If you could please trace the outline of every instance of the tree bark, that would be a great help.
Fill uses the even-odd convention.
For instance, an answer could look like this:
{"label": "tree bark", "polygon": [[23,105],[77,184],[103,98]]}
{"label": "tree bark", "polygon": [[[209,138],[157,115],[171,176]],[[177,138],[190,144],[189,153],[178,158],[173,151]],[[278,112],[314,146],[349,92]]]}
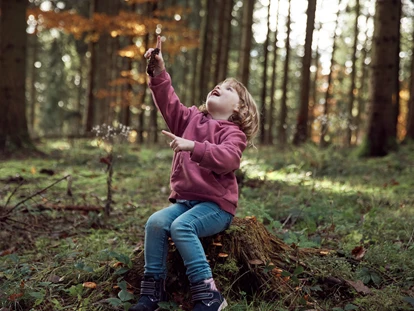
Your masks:
{"label": "tree bark", "polygon": [[393,97],[395,90],[395,81],[398,67],[398,63],[395,56],[398,50],[399,14],[401,0],[390,0],[388,1],[377,1],[376,9],[373,44],[372,63],[371,110],[367,136],[366,139],[366,149],[364,154],[368,156],[384,156],[397,147],[394,128],[395,124],[394,120]]}
{"label": "tree bark", "polygon": [[333,88],[332,81],[332,77],[335,64],[335,54],[337,45],[336,42],[337,35],[336,34],[338,26],[338,21],[340,12],[339,8],[343,0],[340,0],[338,6],[336,22],[334,30],[332,51],[331,60],[330,70],[328,75],[327,84],[327,88],[325,94],[325,100],[324,105],[323,116],[321,120],[322,126],[321,124],[320,145],[322,147],[326,147],[328,143],[326,139],[326,135],[328,131],[329,117],[329,105],[331,100]]}
{"label": "tree bark", "polygon": [[0,152],[5,153],[13,150],[20,149],[33,148],[28,129],[26,114],[25,89],[26,69],[27,38],[26,27],[27,29],[26,15],[26,11],[28,3],[26,0],[16,0],[12,1],[4,0],[0,0],[0,7],[1,12],[0,21],[0,71],[1,75],[0,84]]}
{"label": "tree bark", "polygon": [[310,69],[312,58],[312,48],[313,34],[315,26],[316,4],[317,0],[308,0],[307,17],[307,23],[305,45],[305,50],[304,55],[302,61],[302,74],[301,101],[300,108],[297,120],[296,130],[293,141],[293,145],[298,145],[304,143],[308,138],[308,124],[309,104],[310,82]]}
{"label": "tree bark", "polygon": [[266,142],[269,144],[273,144],[273,132],[275,103],[276,89],[276,81],[277,77],[276,76],[278,49],[277,44],[278,26],[279,16],[280,0],[278,0],[277,9],[276,28],[274,33],[273,46],[273,50],[272,73],[271,81],[270,96],[270,104],[268,116],[269,124],[269,129],[267,132]]}
{"label": "tree bark", "polygon": [[252,43],[252,35],[253,15],[255,0],[247,0],[243,2],[242,32],[240,52],[239,61],[239,74],[238,72],[239,80],[248,88],[249,75],[250,63],[250,55]]}
{"label": "tree bark", "polygon": [[279,143],[282,147],[286,144],[287,140],[286,127],[287,129],[287,95],[288,91],[287,88],[289,77],[289,69],[290,47],[291,20],[291,0],[289,0],[288,15],[286,25],[287,31],[286,44],[285,42],[286,56],[284,62],[284,75],[282,89],[282,96],[279,122],[278,133],[278,139]]}
{"label": "tree bark", "polygon": [[358,32],[359,33],[358,23],[358,19],[360,14],[360,0],[356,0],[355,11],[356,16],[354,26],[354,38],[353,47],[352,62],[351,85],[349,91],[349,99],[347,115],[347,126],[346,145],[350,146],[352,143],[352,135],[354,131],[353,129],[355,125],[353,114],[356,86],[356,72],[357,68],[356,64],[357,58]]}
{"label": "tree bark", "polygon": [[268,78],[267,77],[268,57],[269,53],[268,49],[270,38],[270,23],[271,1],[268,5],[267,20],[267,30],[266,37],[265,41],[263,45],[264,57],[263,69],[262,82],[261,103],[260,122],[260,143],[265,145],[266,141],[265,137],[268,136],[266,132],[270,130],[270,124],[267,124],[268,114],[266,106],[266,102],[267,82]]}
{"label": "tree bark", "polygon": [[411,68],[410,89],[410,96],[408,104],[407,123],[405,140],[410,140],[414,141],[414,47],[413,45],[412,51]]}
{"label": "tree bark", "polygon": [[224,0],[225,3],[223,11],[224,11],[223,17],[224,19],[223,23],[223,27],[221,31],[222,35],[222,48],[221,52],[219,56],[219,67],[217,79],[218,82],[225,80],[227,76],[228,64],[229,53],[230,49],[231,33],[232,9],[233,9],[233,0]]}

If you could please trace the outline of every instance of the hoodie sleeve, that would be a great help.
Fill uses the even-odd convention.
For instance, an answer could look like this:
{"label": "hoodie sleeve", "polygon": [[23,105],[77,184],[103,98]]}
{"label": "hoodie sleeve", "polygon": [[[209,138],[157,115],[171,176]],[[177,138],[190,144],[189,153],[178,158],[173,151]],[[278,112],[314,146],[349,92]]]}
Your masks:
{"label": "hoodie sleeve", "polygon": [[172,86],[170,76],[165,70],[155,77],[150,78],[149,84],[155,104],[161,113],[171,132],[176,135],[181,137],[190,119],[193,114],[199,112],[196,107],[189,108],[181,103]]}
{"label": "hoodie sleeve", "polygon": [[215,174],[226,174],[237,170],[240,166],[242,153],[246,147],[247,143],[245,134],[239,130],[238,131],[234,131],[228,134],[220,144],[213,144],[207,141],[201,142],[195,142],[195,146],[193,151],[191,154],[191,160],[198,163],[202,167],[212,170]]}

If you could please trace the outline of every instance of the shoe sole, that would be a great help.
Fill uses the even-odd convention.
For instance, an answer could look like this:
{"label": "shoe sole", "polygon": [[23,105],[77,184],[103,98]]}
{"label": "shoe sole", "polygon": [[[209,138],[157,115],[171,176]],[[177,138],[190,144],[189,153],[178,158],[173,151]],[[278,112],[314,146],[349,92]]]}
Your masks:
{"label": "shoe sole", "polygon": [[224,309],[224,308],[228,306],[227,301],[224,299],[221,305],[219,306],[218,311],[220,311]]}

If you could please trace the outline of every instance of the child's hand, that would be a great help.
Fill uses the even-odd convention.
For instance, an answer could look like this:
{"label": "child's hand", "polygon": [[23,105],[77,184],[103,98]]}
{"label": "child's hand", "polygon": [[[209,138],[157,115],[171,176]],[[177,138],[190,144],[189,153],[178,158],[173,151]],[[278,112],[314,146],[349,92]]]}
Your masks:
{"label": "child's hand", "polygon": [[157,48],[159,52],[159,54],[155,54],[151,56],[152,52],[156,49],[152,48],[151,48],[146,51],[144,55],[144,57],[148,59],[147,71],[150,76],[156,76],[160,74],[165,68],[164,62],[162,57],[161,46],[161,38],[159,35],[157,38],[156,50]]}
{"label": "child's hand", "polygon": [[170,146],[174,151],[175,152],[184,151],[188,151],[192,152],[194,149],[195,144],[194,141],[184,139],[173,134],[169,132],[163,130],[162,133],[163,134],[173,140],[170,142]]}

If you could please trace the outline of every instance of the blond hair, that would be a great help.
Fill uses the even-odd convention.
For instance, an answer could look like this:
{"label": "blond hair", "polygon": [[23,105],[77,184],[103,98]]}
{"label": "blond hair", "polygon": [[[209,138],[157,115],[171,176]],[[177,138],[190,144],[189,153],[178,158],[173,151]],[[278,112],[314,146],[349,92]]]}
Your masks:
{"label": "blond hair", "polygon": [[[236,91],[240,99],[239,104],[239,111],[234,113],[230,116],[228,120],[238,125],[241,130],[245,133],[248,142],[252,144],[252,142],[258,131],[259,127],[259,115],[257,106],[252,96],[244,85],[239,81],[234,78],[228,78],[219,84],[229,83]],[[208,114],[207,109],[205,103],[199,108],[202,113]]]}

